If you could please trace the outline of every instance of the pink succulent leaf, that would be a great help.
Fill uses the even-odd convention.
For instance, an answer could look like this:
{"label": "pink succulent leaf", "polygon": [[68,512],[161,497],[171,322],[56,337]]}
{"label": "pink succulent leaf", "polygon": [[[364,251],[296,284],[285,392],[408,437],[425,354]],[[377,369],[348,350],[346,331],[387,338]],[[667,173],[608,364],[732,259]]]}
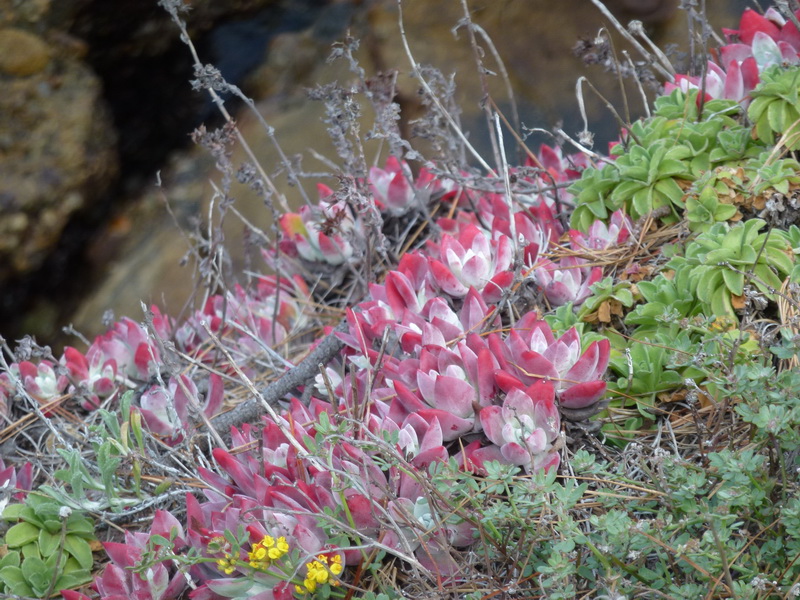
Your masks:
{"label": "pink succulent leaf", "polygon": [[491,278],[485,286],[483,290],[482,296],[485,301],[490,304],[497,303],[501,300],[503,295],[510,287],[513,282],[514,276],[513,272],[509,271],[504,271]]}
{"label": "pink succulent leaf", "polygon": [[529,311],[516,324],[514,329],[522,334],[525,339],[529,341],[531,349],[542,352],[551,344],[556,341],[549,326],[545,320],[539,318],[537,311]]}
{"label": "pink succulent leaf", "polygon": [[559,400],[562,407],[573,409],[585,408],[594,404],[600,400],[604,394],[606,389],[606,383],[603,381],[592,381],[573,385],[559,393]]}
{"label": "pink succulent leaf", "polygon": [[100,594],[102,598],[132,598],[132,590],[130,590],[127,582],[126,571],[116,565],[109,563],[106,567],[100,577],[96,579],[94,585],[96,589]]}
{"label": "pink succulent leaf", "polygon": [[505,442],[500,448],[501,453],[506,463],[523,466],[531,463],[531,452],[526,448],[516,442]]}
{"label": "pink succulent leaf", "polygon": [[134,363],[140,376],[151,373],[151,364],[155,366],[158,362],[158,355],[153,346],[148,343],[143,342],[138,345],[134,353]]}
{"label": "pink succulent leaf", "polygon": [[486,323],[490,316],[495,311],[494,306],[490,309],[487,303],[477,291],[475,288],[471,288],[468,292],[466,297],[458,314],[462,327],[465,332],[475,331]]}
{"label": "pink succulent leaf", "polygon": [[75,348],[67,346],[64,351],[64,363],[73,377],[78,380],[86,380],[89,376],[89,365],[85,356]]}
{"label": "pink succulent leaf", "polygon": [[800,40],[795,41],[790,43],[782,40],[778,42],[778,46],[781,55],[782,63],[789,65],[797,65],[800,61]]}
{"label": "pink succulent leaf", "polygon": [[488,446],[482,447],[480,441],[476,440],[465,447],[463,451],[455,456],[456,461],[463,466],[467,470],[481,474],[486,474],[484,463],[491,462],[504,462],[504,458],[499,447],[495,443]]}
{"label": "pink succulent leaf", "polygon": [[740,101],[744,98],[746,94],[744,82],[739,62],[731,62],[728,66],[727,75],[725,81],[723,93],[723,97]]}
{"label": "pink succulent leaf", "polygon": [[560,454],[557,452],[550,452],[546,453],[541,453],[532,457],[532,463],[525,468],[529,472],[546,472],[552,469],[557,469],[560,463]]}
{"label": "pink succulent leaf", "polygon": [[171,337],[171,333],[173,328],[173,324],[170,318],[166,315],[162,314],[157,305],[150,305],[150,314],[152,318],[152,323],[153,329],[158,337],[162,340],[167,340]]}
{"label": "pink succulent leaf", "polygon": [[386,275],[385,284],[385,291],[388,302],[394,313],[396,318],[400,318],[405,310],[409,310],[413,312],[418,312],[422,308],[418,299],[418,292],[413,285],[410,279],[403,273],[399,271],[391,271]]}
{"label": "pink succulent leaf", "polygon": [[207,397],[203,411],[206,417],[210,418],[217,414],[222,408],[224,400],[224,386],[222,378],[216,373],[212,373],[209,378]]}
{"label": "pink succulent leaf", "polygon": [[[281,249],[291,256],[298,256],[306,261],[325,263],[336,266],[345,263],[353,254],[353,249],[344,235],[337,234],[329,236],[320,230],[320,224],[329,219],[335,218],[339,223],[339,230],[345,233],[356,232],[358,228],[348,207],[342,202],[336,202],[325,206],[302,206],[298,213],[283,214],[279,222],[283,236]],[[330,188],[317,186],[323,194],[329,192]]]}
{"label": "pink succulent leaf", "polygon": [[757,31],[754,36],[751,44],[752,50],[752,54],[755,59],[760,71],[762,71],[771,66],[780,65],[783,60],[782,53],[775,39],[762,31]]}
{"label": "pink succulent leaf", "polygon": [[443,333],[439,327],[435,327],[432,323],[424,323],[422,329],[422,334],[420,340],[421,346],[433,346],[446,347],[447,341]]}
{"label": "pink succulent leaf", "polygon": [[757,32],[761,32],[766,34],[773,39],[778,39],[781,31],[780,25],[769,19],[748,8],[744,12],[741,17],[738,30],[723,29],[723,33],[727,36],[729,40],[735,36],[744,44],[752,44],[754,38]]}
{"label": "pink succulent leaf", "polygon": [[159,535],[167,539],[173,539],[180,546],[184,542],[183,538],[184,534],[183,528],[179,520],[167,510],[156,510],[150,530],[150,535]]}
{"label": "pink succulent leaf", "polygon": [[238,456],[231,455],[229,452],[222,448],[215,448],[212,452],[214,458],[221,470],[228,474],[237,486],[244,491],[255,497],[256,493],[254,485],[254,473],[241,462]]}
{"label": "pink succulent leaf", "polygon": [[416,413],[426,419],[438,419],[442,429],[443,442],[449,442],[454,440],[471,431],[475,425],[474,418],[465,419],[446,411],[437,409],[422,409]]}
{"label": "pink succulent leaf", "polygon": [[275,585],[272,591],[273,596],[273,600],[292,600],[295,598],[294,591],[294,585],[289,582],[282,581]]}
{"label": "pink succulent leaf", "polygon": [[364,532],[377,530],[380,525],[375,515],[375,508],[371,499],[361,494],[354,494],[347,499],[347,504],[349,512],[352,516],[356,528],[360,531]]}
{"label": "pink succulent leaf", "polygon": [[173,399],[173,405],[178,421],[174,425],[185,430],[188,426],[189,422],[189,407],[199,407],[198,391],[196,386],[192,380],[185,373],[179,376],[171,378],[169,384],[169,391]]}
{"label": "pink succulent leaf", "polygon": [[537,341],[537,343],[531,343],[533,339],[530,332],[521,332],[516,328],[512,328],[505,341],[506,344],[510,350],[512,356],[519,357],[525,352],[532,350],[539,352],[545,351],[548,347],[546,340],[542,339],[542,343]]}
{"label": "pink succulent leaf", "polygon": [[443,446],[436,447],[421,451],[411,461],[414,466],[420,469],[426,469],[431,464],[435,462],[446,462],[449,457],[447,449]]}
{"label": "pink succulent leaf", "polygon": [[451,270],[450,268],[440,261],[435,259],[429,259],[429,266],[433,279],[442,291],[455,298],[463,297],[467,293],[468,289]]}
{"label": "pink succulent leaf", "polygon": [[[3,487],[10,486],[19,491],[12,496],[20,502],[25,500],[28,491],[32,490],[33,476],[33,464],[27,461],[22,467],[15,471],[13,467],[9,467],[3,471],[4,475],[10,469],[12,473],[8,473],[7,478],[2,480]],[[0,465],[3,465],[2,461],[0,461]]]}
{"label": "pink succulent leaf", "polygon": [[512,353],[502,339],[497,333],[491,333],[488,337],[488,345],[494,359],[498,362],[499,371],[508,371],[512,369],[512,365],[515,361]]}
{"label": "pink succulent leaf", "polygon": [[721,63],[725,65],[729,65],[733,62],[742,63],[747,59],[753,57],[751,45],[738,43],[733,43],[720,48],[720,53]]}
{"label": "pink succulent leaf", "polygon": [[463,567],[453,558],[448,548],[444,543],[434,539],[428,541],[416,550],[415,556],[421,565],[429,571],[439,577],[446,578],[450,578],[456,576]]}
{"label": "pink succulent leaf", "polygon": [[81,593],[74,590],[59,590],[64,600],[91,600],[91,598]]}
{"label": "pink succulent leaf", "polygon": [[527,386],[517,377],[516,377],[507,371],[501,369],[495,372],[494,377],[498,387],[502,391],[507,393],[512,390],[523,389]]}
{"label": "pink succulent leaf", "polygon": [[344,247],[336,243],[342,239],[338,236],[332,237],[325,234],[320,231],[317,235],[317,246],[320,252],[327,262],[331,264],[340,264],[346,260],[349,256]]}
{"label": "pink succulent leaf", "polygon": [[572,327],[554,342],[547,347],[543,353],[545,357],[553,363],[559,373],[566,373],[577,362],[581,355],[581,342],[579,336],[575,327]]}
{"label": "pink succulent leaf", "polygon": [[585,234],[576,230],[570,230],[568,233],[574,249],[583,248],[590,251],[595,250],[603,250],[623,244],[629,238],[633,225],[630,219],[620,209],[612,213],[608,226],[602,220],[596,220]]}
{"label": "pink succulent leaf", "polygon": [[418,412],[428,407],[428,405],[420,398],[409,390],[404,384],[396,380],[392,382],[396,394],[395,399],[410,413]]}
{"label": "pink succulent leaf", "polygon": [[504,422],[502,414],[502,408],[499,406],[489,406],[481,409],[479,417],[484,433],[488,439],[498,446],[504,444],[503,430]]}
{"label": "pink succulent leaf", "polygon": [[608,339],[603,339],[592,343],[575,363],[562,377],[566,380],[571,381],[584,382],[601,378],[605,372],[610,358],[610,343]]}
{"label": "pink succulent leaf", "polygon": [[469,418],[474,415],[473,404],[476,395],[473,386],[465,378],[465,374],[460,367],[447,368],[447,373],[458,373],[454,376],[431,373],[418,373],[418,382],[421,394],[427,403],[432,407],[446,411],[462,418]]}
{"label": "pink succulent leaf", "polygon": [[426,280],[429,272],[428,267],[428,263],[426,257],[419,252],[411,252],[403,255],[398,264],[397,271],[404,274],[412,284],[413,288],[418,290],[422,287]]}
{"label": "pink succulent leaf", "polygon": [[757,63],[753,57],[750,57],[741,62],[741,71],[743,79],[744,89],[748,94],[757,86],[760,81],[760,77]]}
{"label": "pink succulent leaf", "polygon": [[159,385],[153,385],[142,394],[139,401],[141,413],[149,430],[158,435],[165,436],[175,442],[179,441],[178,436],[183,426],[179,419],[173,395],[170,390],[166,389]]}
{"label": "pink succulent leaf", "polygon": [[370,185],[375,199],[381,207],[385,207],[391,214],[402,214],[412,207],[415,197],[414,189],[410,184],[412,177],[410,169],[405,162],[401,162],[395,156],[390,156],[387,160],[385,170],[373,166],[369,172]]}
{"label": "pink succulent leaf", "polygon": [[291,237],[297,235],[303,236],[304,237],[308,235],[304,222],[300,214],[294,213],[288,213],[281,216],[279,220],[279,224],[284,234]]}
{"label": "pink succulent leaf", "polygon": [[517,357],[516,368],[516,372],[521,380],[525,381],[529,384],[541,378],[549,378],[558,379],[559,373],[553,362],[544,356],[534,351],[525,351]]}
{"label": "pink succulent leaf", "polygon": [[455,364],[462,364],[468,379],[476,390],[478,403],[482,406],[490,404],[494,391],[494,372],[499,366],[482,338],[476,334],[469,334],[467,340],[459,341],[456,348],[459,359]]}
{"label": "pink succulent leaf", "polygon": [[424,452],[441,448],[443,443],[443,434],[441,426],[438,420],[435,418],[430,421],[428,426],[422,437],[419,448],[420,452]]}
{"label": "pink succulent leaf", "polygon": [[102,546],[114,564],[123,568],[135,566],[136,563],[141,560],[142,553],[140,548],[124,543],[112,542],[105,542]]}

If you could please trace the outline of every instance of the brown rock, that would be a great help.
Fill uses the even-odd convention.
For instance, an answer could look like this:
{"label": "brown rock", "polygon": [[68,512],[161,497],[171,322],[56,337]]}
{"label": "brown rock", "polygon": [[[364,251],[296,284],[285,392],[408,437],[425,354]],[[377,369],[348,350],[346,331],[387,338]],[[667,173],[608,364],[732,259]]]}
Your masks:
{"label": "brown rock", "polygon": [[40,37],[23,30],[9,27],[0,30],[0,72],[13,76],[23,77],[33,75],[42,71],[46,68],[50,60],[50,48]]}
{"label": "brown rock", "polygon": [[55,246],[66,223],[73,214],[99,198],[116,172],[115,138],[110,120],[102,101],[99,82],[90,70],[75,60],[58,60],[58,79],[43,73],[12,79],[4,84],[4,92],[0,97],[0,224],[0,281],[38,267]]}

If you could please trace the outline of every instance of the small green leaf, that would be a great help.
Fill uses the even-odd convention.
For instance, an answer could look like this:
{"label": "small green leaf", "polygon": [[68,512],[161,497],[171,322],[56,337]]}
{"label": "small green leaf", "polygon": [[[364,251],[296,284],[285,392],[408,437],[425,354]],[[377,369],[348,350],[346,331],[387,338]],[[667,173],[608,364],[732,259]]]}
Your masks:
{"label": "small green leaf", "polygon": [[6,555],[0,558],[0,569],[1,569],[7,566],[11,566],[18,567],[20,564],[20,553],[17,551],[9,551]]}
{"label": "small green leaf", "polygon": [[727,288],[723,286],[718,288],[711,297],[710,307],[713,315],[718,317],[727,316],[735,317],[730,297],[730,293]]}
{"label": "small green leaf", "polygon": [[92,579],[92,575],[90,571],[86,570],[78,571],[70,573],[64,573],[57,579],[55,587],[56,590],[64,590],[73,589],[91,581]]}
{"label": "small green leaf", "polygon": [[64,546],[66,551],[77,560],[81,567],[88,569],[90,569],[93,563],[93,559],[91,549],[88,542],[84,539],[75,535],[68,534],[65,538]]}
{"label": "small green leaf", "polygon": [[785,129],[786,107],[788,106],[783,102],[779,102],[777,101],[770,104],[767,113],[768,120],[770,128],[775,132],[782,133]]}
{"label": "small green leaf", "polygon": [[89,539],[94,539],[94,524],[90,519],[76,511],[67,519],[67,529],[70,534],[77,535]]}
{"label": "small green leaf", "polygon": [[738,296],[742,295],[744,291],[744,274],[741,272],[733,271],[729,269],[724,269],[722,272],[723,278],[728,289],[734,294]]}
{"label": "small green leaf", "polygon": [[26,510],[30,511],[32,513],[31,509],[25,505],[21,503],[14,503],[6,506],[2,514],[2,519],[10,521],[17,521],[21,519],[21,513]]}
{"label": "small green leaf", "polygon": [[21,552],[24,560],[30,558],[42,558],[39,549],[38,542],[31,542],[21,547]]}
{"label": "small green leaf", "polygon": [[768,109],[768,107],[772,100],[772,98],[766,97],[758,97],[752,101],[748,109],[748,115],[751,121],[755,122],[759,121],[764,112]]}
{"label": "small green leaf", "polygon": [[40,530],[38,538],[39,549],[42,557],[47,558],[55,553],[59,546],[61,537],[60,533],[51,533],[45,530]]}
{"label": "small green leaf", "polygon": [[726,221],[731,218],[736,214],[737,210],[736,206],[728,204],[721,203],[716,206],[714,216],[716,221]]}
{"label": "small green leaf", "polygon": [[767,294],[772,298],[774,293],[780,289],[782,284],[781,280],[772,270],[767,264],[759,264],[753,269],[755,277],[758,278],[753,281],[761,291]]}
{"label": "small green leaf", "polygon": [[633,296],[629,288],[623,288],[616,291],[613,295],[623,306],[627,307],[631,307],[634,302]]}
{"label": "small green leaf", "polygon": [[10,548],[14,548],[21,547],[37,540],[41,529],[27,522],[22,522],[11,527],[6,534],[6,542]]}
{"label": "small green leaf", "polygon": [[61,528],[61,521],[54,519],[46,519],[43,524],[44,524],[44,529],[51,533],[60,532]]}
{"label": "small green leaf", "polygon": [[12,594],[25,597],[33,597],[34,593],[22,572],[21,568],[10,566],[0,569],[0,578]]}
{"label": "small green leaf", "polygon": [[756,132],[758,138],[765,143],[770,144],[774,143],[774,136],[773,131],[770,126],[767,118],[762,118],[757,121],[755,126]]}
{"label": "small green leaf", "polygon": [[43,593],[47,588],[53,576],[53,571],[47,567],[44,561],[36,557],[32,557],[24,560],[21,567],[22,574],[33,589]]}

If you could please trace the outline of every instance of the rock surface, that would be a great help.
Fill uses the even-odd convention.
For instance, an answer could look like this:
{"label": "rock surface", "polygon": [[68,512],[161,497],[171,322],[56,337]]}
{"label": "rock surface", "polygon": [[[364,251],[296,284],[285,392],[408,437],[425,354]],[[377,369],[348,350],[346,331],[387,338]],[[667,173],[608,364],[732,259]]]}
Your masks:
{"label": "rock surface", "polygon": [[60,46],[56,37],[52,41],[19,27],[5,27],[0,30],[0,80],[4,92],[0,96],[0,285],[11,278],[38,268],[56,245],[62,231],[73,214],[99,200],[116,174],[115,136],[108,112],[104,104],[99,80],[77,57]]}
{"label": "rock surface", "polygon": [[[73,291],[86,281],[83,256],[89,233],[121,204],[125,194],[118,178],[121,169],[129,188],[136,166],[151,179],[171,148],[188,143],[188,133],[196,118],[183,109],[180,94],[191,95],[188,80],[192,73],[187,49],[180,43],[178,30],[156,0],[0,0],[0,153],[0,335],[15,337],[28,332],[50,340]],[[291,2],[287,0],[192,0],[193,10],[185,14],[190,32],[198,38],[223,19]]]}

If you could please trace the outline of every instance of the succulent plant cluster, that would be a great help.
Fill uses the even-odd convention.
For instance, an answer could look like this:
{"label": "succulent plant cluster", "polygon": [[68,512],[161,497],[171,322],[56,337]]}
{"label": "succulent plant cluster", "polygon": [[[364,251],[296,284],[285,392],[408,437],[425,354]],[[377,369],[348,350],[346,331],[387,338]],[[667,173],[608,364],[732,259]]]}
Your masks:
{"label": "succulent plant cluster", "polygon": [[[318,203],[280,217],[281,240],[263,255],[280,276],[264,276],[207,299],[201,309],[179,324],[152,308],[144,325],[125,317],[83,351],[68,347],[59,359],[17,360],[0,375],[0,407],[6,417],[27,398],[45,417],[64,410],[96,411],[121,440],[101,443],[114,465],[133,458],[128,429],[144,454],[140,423],[162,447],[181,448],[226,408],[224,378],[255,378],[268,368],[279,375],[292,366],[282,355],[293,341],[320,324],[312,304],[356,276],[375,237],[424,223],[422,240],[414,242],[343,310],[345,326],[333,331],[345,348],[259,422],[231,428],[229,447],[215,446],[196,474],[203,491],[185,496],[185,520],[160,509],[148,532],[126,532],[124,541],[103,544],[111,562],[93,584],[101,599],[169,600],[187,594],[193,599],[246,598],[265,600],[336,594],[341,581],[375,552],[393,555],[443,581],[459,581],[458,550],[476,542],[476,513],[455,512],[424,484],[432,468],[450,461],[465,473],[483,475],[494,462],[528,473],[556,472],[562,460],[565,421],[584,421],[604,410],[613,429],[634,430],[653,420],[656,404],[690,389],[715,402],[715,377],[724,371],[718,355],[740,365],[762,351],[755,321],[775,314],[777,301],[797,279],[800,228],[781,226],[800,200],[795,158],[784,155],[798,148],[800,33],[773,8],[762,17],[748,10],[702,79],[679,75],[656,102],[653,116],[629,125],[608,157],[567,156],[545,145],[521,167],[479,178],[467,171],[445,173],[430,163],[416,173],[402,158],[390,157],[383,168],[373,167],[356,186],[369,195],[374,212],[321,184]],[[87,568],[80,522],[63,577]],[[0,477],[22,489],[30,486],[30,466],[15,474],[2,471]],[[0,581],[16,576],[26,568],[3,558]],[[671,244],[648,241],[671,226]],[[88,599],[82,592],[64,591],[66,600]],[[110,419],[108,410],[125,409],[122,421]],[[21,518],[31,512],[16,507],[7,513]],[[320,297],[320,279],[329,283]]]}
{"label": "succulent plant cluster", "polygon": [[[574,328],[557,337],[534,310],[505,325],[497,306],[519,286],[533,286],[547,303],[580,303],[603,272],[578,254],[623,243],[630,233],[630,221],[616,213],[610,227],[598,222],[587,233],[572,231],[575,255],[547,258],[563,232],[548,194],[531,192],[544,184],[539,175],[520,175],[527,187],[523,203],[508,204],[500,192],[484,193],[440,181],[424,171],[414,181],[405,163],[391,159],[385,169],[372,169],[369,180],[379,206],[395,217],[437,198],[457,209],[436,222],[443,233],[418,250],[407,252],[381,282],[369,286],[369,299],[346,309],[348,329],[340,335],[347,349],[327,367],[327,381],[320,379],[307,407],[294,398],[286,412],[258,427],[233,429],[233,447],[257,446],[259,450],[233,454],[220,447],[212,452],[220,473],[199,466],[198,473],[208,486],[204,502],[187,495],[187,529],[167,513],[160,513],[150,534],[128,534],[125,544],[106,544],[112,562],[95,585],[102,597],[169,598],[181,594],[185,578],[158,561],[145,581],[132,567],[143,561],[153,536],[169,539],[172,547],[185,547],[198,561],[189,572],[204,584],[190,594],[195,598],[239,597],[271,598],[313,588],[312,581],[334,583],[338,574],[331,564],[356,565],[362,554],[333,545],[318,521],[325,514],[350,522],[349,544],[366,543],[393,521],[407,522],[406,535],[383,536],[383,548],[412,556],[425,568],[448,578],[459,571],[451,548],[471,545],[474,528],[464,517],[446,516],[418,482],[430,464],[456,455],[466,469],[480,471],[486,461],[499,461],[534,471],[558,467],[561,411],[575,419],[598,411],[605,389],[604,374],[610,354],[607,339],[584,344]],[[337,232],[323,233],[315,219],[350,209],[326,203],[331,191],[321,188],[321,203],[280,220],[284,238],[276,257],[292,279],[260,278],[250,290],[238,287],[223,296],[211,296],[201,310],[178,326],[153,307],[147,327],[125,318],[95,340],[85,354],[68,347],[61,360],[14,363],[3,376],[3,394],[8,404],[21,394],[18,385],[46,411],[76,400],[85,411],[113,406],[127,388],[139,387],[132,411],[152,434],[168,445],[181,444],[197,426],[189,413],[202,412],[210,419],[223,407],[223,381],[214,373],[202,386],[186,374],[164,375],[160,370],[167,344],[202,363],[254,372],[252,358],[304,327],[308,288],[301,277],[308,268],[347,264],[365,229],[350,212],[337,219]],[[264,537],[283,540],[289,553],[283,560],[287,565],[309,560],[309,577],[296,588],[279,586],[290,578],[272,562],[245,561]],[[548,180],[565,181],[579,172],[557,150],[544,147],[539,161],[548,164]],[[389,441],[412,472],[387,467],[363,447],[372,440]],[[337,473],[359,474],[359,485],[344,495],[337,491]],[[342,438],[320,437],[321,418],[347,434]],[[235,547],[224,539],[243,525],[250,536]],[[329,457],[325,465],[308,458],[321,452]],[[214,340],[224,340],[228,351],[223,357]],[[392,350],[380,354],[388,336]]]}

